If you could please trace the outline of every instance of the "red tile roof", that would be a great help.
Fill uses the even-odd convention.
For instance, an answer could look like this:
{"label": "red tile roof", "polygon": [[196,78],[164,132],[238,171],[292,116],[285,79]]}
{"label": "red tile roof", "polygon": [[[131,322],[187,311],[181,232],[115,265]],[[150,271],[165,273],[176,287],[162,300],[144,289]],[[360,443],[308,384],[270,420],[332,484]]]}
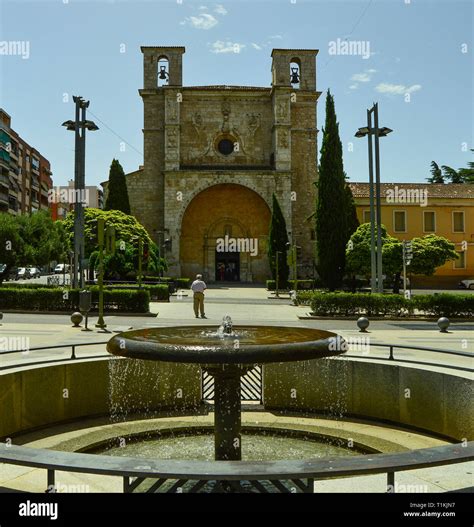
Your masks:
{"label": "red tile roof", "polygon": [[[384,196],[387,190],[396,188],[408,190],[421,189],[428,189],[428,198],[469,198],[474,199],[474,185],[465,183],[466,184],[453,184],[449,183],[443,184],[419,183],[381,183],[381,195]],[[349,182],[349,185],[353,194],[354,198],[369,198],[369,183],[357,182]]]}

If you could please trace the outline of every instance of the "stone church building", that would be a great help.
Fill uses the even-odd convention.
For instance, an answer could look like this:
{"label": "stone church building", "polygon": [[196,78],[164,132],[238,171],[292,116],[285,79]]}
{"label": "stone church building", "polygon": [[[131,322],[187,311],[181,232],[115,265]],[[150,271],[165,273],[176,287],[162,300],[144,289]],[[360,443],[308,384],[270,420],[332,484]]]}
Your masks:
{"label": "stone church building", "polygon": [[316,57],[318,50],[276,49],[272,50],[271,87],[259,87],[217,85],[207,86],[182,86],[182,65],[185,47],[142,47],[144,74],[143,88],[139,90],[144,106],[144,165],[137,171],[126,176],[132,214],[145,226],[153,239],[163,248],[170,267],[168,275],[192,277],[199,272],[209,281],[263,282],[270,277],[267,248],[273,192],[277,197],[285,217],[290,240],[301,248],[299,276],[311,275],[315,248],[313,214],[316,200],[317,158],[316,104],[320,93],[316,91]]}

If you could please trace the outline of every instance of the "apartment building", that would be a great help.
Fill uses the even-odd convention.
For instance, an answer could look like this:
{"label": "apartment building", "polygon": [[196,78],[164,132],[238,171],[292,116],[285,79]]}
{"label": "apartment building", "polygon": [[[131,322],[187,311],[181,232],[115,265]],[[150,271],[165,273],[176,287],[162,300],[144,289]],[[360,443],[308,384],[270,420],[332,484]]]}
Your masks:
{"label": "apartment building", "polygon": [[[474,278],[474,185],[467,184],[381,183],[381,220],[389,234],[401,240],[408,240],[430,234],[434,234],[444,237],[454,243],[459,257],[457,260],[448,262],[437,269],[436,273],[431,277],[413,276],[413,285],[429,287],[455,287],[461,279]],[[369,183],[350,183],[360,223],[370,222]]]}
{"label": "apartment building", "polygon": [[15,131],[11,127],[11,116],[4,110],[0,108],[0,212],[7,212],[15,215],[35,212],[39,210],[49,208],[48,193],[53,186],[51,169],[49,161],[36,149],[31,146]]}

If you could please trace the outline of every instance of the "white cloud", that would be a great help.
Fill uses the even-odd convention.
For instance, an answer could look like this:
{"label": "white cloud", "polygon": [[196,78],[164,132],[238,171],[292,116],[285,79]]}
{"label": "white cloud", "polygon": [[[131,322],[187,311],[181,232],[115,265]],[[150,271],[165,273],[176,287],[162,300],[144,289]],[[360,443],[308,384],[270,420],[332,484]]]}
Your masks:
{"label": "white cloud", "polygon": [[251,44],[254,49],[258,50],[262,50],[262,46],[261,46],[257,44],[252,42]]}
{"label": "white cloud", "polygon": [[268,38],[271,40],[279,40],[283,39],[283,36],[279,34],[275,34],[277,35],[273,35]]}
{"label": "white cloud", "polygon": [[354,74],[351,76],[351,80],[358,82],[368,82],[371,80],[371,76],[367,73],[357,73],[359,74]]}
{"label": "white cloud", "polygon": [[410,86],[406,86],[401,84],[379,83],[374,89],[380,93],[385,93],[391,95],[403,95],[417,91],[423,87],[421,85],[417,84]]}
{"label": "white cloud", "polygon": [[351,80],[357,82],[370,82],[374,73],[378,70],[372,69],[368,69],[363,72],[354,74],[351,76]]}
{"label": "white cloud", "polygon": [[227,11],[222,4],[217,4],[214,10],[214,12],[220,15],[224,16],[228,13]]}
{"label": "white cloud", "polygon": [[180,24],[188,23],[194,27],[194,28],[199,29],[208,30],[217,25],[218,23],[217,19],[212,15],[207,13],[203,13],[197,16],[191,16],[186,18],[185,22]]}
{"label": "white cloud", "polygon": [[236,43],[229,41],[223,41],[219,40],[211,44],[211,53],[240,53],[245,46],[244,44]]}
{"label": "white cloud", "polygon": [[208,7],[203,5],[202,5],[197,9],[204,11],[208,10]]}
{"label": "white cloud", "polygon": [[349,89],[354,90],[358,88],[360,82],[361,83],[366,83],[371,81],[373,76],[377,71],[378,70],[372,69],[365,69],[364,72],[353,74],[350,79],[350,80],[355,82],[349,88]]}

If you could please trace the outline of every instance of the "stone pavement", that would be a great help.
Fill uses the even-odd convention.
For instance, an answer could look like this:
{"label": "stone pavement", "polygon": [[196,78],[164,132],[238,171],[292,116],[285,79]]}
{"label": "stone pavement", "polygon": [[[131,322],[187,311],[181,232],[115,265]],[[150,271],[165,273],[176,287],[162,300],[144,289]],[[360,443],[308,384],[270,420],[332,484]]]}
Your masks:
{"label": "stone pavement", "polygon": [[[106,316],[109,331],[121,331],[131,328],[184,325],[219,325],[224,315],[228,313],[236,324],[255,324],[285,326],[301,326],[324,329],[341,335],[351,343],[351,353],[363,356],[367,354],[367,343],[386,343],[461,351],[474,352],[474,323],[452,323],[449,334],[440,333],[435,322],[394,320],[390,321],[371,321],[368,334],[359,333],[354,320],[300,320],[297,316],[303,316],[309,312],[308,306],[293,306],[289,299],[269,299],[269,292],[259,287],[224,287],[210,287],[206,293],[206,319],[195,319],[192,306],[192,297],[187,290],[182,297],[173,296],[169,303],[151,303],[151,310],[157,317],[123,316]],[[91,318],[88,326],[94,330],[87,333],[71,326],[69,315],[50,315],[5,313],[0,329],[0,354],[7,349],[19,349],[25,342],[28,348],[78,343],[106,342],[112,334],[99,331],[94,325],[97,319]],[[473,359],[442,355],[429,352],[406,350],[395,350],[395,357],[411,360],[415,359],[433,363],[449,361],[455,365],[473,367]],[[24,354],[13,354],[0,357],[0,367],[16,361],[44,360],[70,356],[70,348],[66,350],[34,351]],[[104,353],[104,345],[76,349],[77,357]],[[388,357],[388,350],[371,348],[370,356]]]}

